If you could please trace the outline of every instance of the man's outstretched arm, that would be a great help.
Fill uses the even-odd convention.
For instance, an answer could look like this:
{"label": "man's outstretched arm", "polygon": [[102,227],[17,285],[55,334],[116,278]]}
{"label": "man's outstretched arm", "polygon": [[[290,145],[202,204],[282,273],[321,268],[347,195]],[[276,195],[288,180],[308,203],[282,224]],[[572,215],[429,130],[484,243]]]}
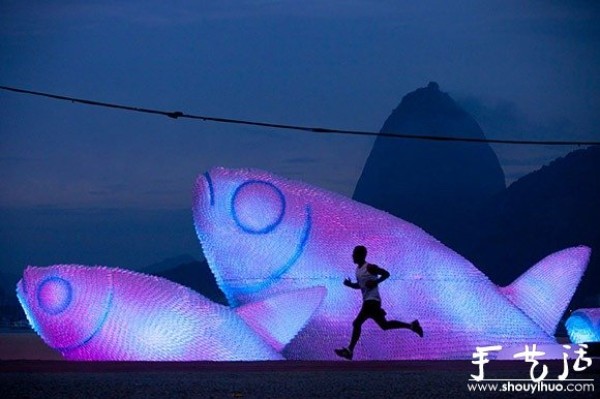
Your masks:
{"label": "man's outstretched arm", "polygon": [[346,278],[343,283],[346,286],[355,289],[359,289],[360,287],[357,281],[356,283],[352,282],[349,278]]}

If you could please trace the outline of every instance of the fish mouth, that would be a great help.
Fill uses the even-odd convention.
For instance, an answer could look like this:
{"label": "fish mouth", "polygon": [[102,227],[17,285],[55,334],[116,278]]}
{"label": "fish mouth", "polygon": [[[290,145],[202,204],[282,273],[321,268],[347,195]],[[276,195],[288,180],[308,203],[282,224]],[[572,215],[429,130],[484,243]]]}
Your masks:
{"label": "fish mouth", "polygon": [[24,310],[29,321],[31,325],[33,325],[31,322],[29,312],[28,314],[27,297],[27,283],[25,279],[25,277],[24,277],[20,279],[19,280],[16,285],[16,294],[17,298],[19,301],[21,306]]}
{"label": "fish mouth", "polygon": [[38,331],[37,325],[35,324],[35,320],[30,313],[29,307],[27,304],[26,295],[27,293],[24,278],[22,278],[17,282],[16,289],[16,295],[19,302],[25,314],[27,320],[34,331]]}
{"label": "fish mouth", "polygon": [[16,292],[18,296],[23,296],[21,295],[25,294],[24,287],[24,282],[22,277],[17,283],[16,288]]}
{"label": "fish mouth", "polygon": [[[41,336],[40,329],[35,317],[32,315],[31,310],[28,303],[27,296],[28,291],[27,286],[27,281],[25,276],[26,272],[23,277],[17,282],[16,287],[16,295],[19,302],[25,314],[27,320],[32,329],[39,335]],[[53,345],[48,344],[44,338],[44,341],[51,347]]]}
{"label": "fish mouth", "polygon": [[17,282],[16,287],[16,295],[19,302],[21,306],[25,312],[29,322],[30,322],[30,325],[34,325],[31,322],[30,317],[27,310],[26,293],[26,288],[24,280],[24,278],[22,278]]}
{"label": "fish mouth", "polygon": [[207,204],[210,206],[214,206],[215,202],[214,187],[212,179],[210,174],[207,170],[202,176],[203,177],[204,189],[198,191],[202,191],[207,198],[208,199]]}
{"label": "fish mouth", "polygon": [[208,171],[196,178],[192,207],[194,224],[200,239],[200,234],[205,230],[206,226],[204,222],[206,215],[210,208],[215,206],[215,194],[213,181],[209,172]]}

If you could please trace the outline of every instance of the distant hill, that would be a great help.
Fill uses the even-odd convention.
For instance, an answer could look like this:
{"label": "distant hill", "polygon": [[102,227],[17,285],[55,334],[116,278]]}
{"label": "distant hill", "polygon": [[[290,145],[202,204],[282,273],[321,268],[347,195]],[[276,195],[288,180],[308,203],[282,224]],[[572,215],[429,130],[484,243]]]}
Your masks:
{"label": "distant hill", "polygon": [[205,260],[182,263],[166,270],[154,274],[190,288],[213,301],[222,304],[227,305],[228,303],[224,295],[217,286],[215,279],[206,261]]}
{"label": "distant hill", "polygon": [[159,276],[192,289],[211,300],[226,305],[227,301],[224,295],[217,286],[215,279],[205,259],[197,260],[190,255],[185,254],[169,258],[145,267],[140,270],[143,273]]}
{"label": "distant hill", "polygon": [[[488,144],[463,143],[398,139],[379,136],[376,140],[355,189],[353,198],[416,224],[452,247],[462,244],[464,236],[472,234],[473,210],[481,206],[492,197],[505,189],[504,175],[496,155]],[[426,86],[406,95],[384,123],[381,132],[436,136],[466,137],[484,139],[485,135],[479,125],[468,113],[458,106],[450,96],[440,90],[438,84],[433,82]]]}
{"label": "distant hill", "polygon": [[477,245],[460,248],[462,254],[472,261],[497,284],[504,285],[508,284],[535,263],[551,253],[574,245],[586,245],[592,248],[592,257],[586,273],[572,303],[572,308],[589,307],[600,307],[600,147],[595,146],[573,152],[516,181],[503,192],[494,198],[480,215],[479,237],[470,237]]}
{"label": "distant hill", "polygon": [[188,254],[184,254],[164,259],[161,261],[142,268],[140,271],[147,274],[158,274],[169,270],[179,266],[186,263],[190,263],[198,261],[195,258]]}
{"label": "distant hill", "polygon": [[[575,245],[586,245],[592,248],[591,261],[569,308],[600,307],[600,150],[597,146],[575,151],[520,179],[506,189],[500,163],[492,149],[486,144],[407,140],[377,137],[356,187],[353,198],[418,225],[448,246],[471,261],[497,284],[507,285],[540,260],[552,253]],[[477,122],[462,109],[434,82],[405,96],[383,125],[381,132],[437,136],[486,137]]]}

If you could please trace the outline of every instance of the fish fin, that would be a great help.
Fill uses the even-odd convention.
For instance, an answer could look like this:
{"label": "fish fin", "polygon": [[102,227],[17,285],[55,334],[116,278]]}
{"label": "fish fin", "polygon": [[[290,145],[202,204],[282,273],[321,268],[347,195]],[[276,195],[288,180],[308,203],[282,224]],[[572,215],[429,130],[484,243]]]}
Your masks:
{"label": "fish fin", "polygon": [[243,305],[233,310],[256,332],[279,353],[298,333],[306,324],[325,298],[327,292],[325,287],[320,286],[286,292],[273,296],[261,301]]}
{"label": "fish fin", "polygon": [[590,259],[591,249],[583,246],[569,248],[552,254],[537,263],[508,286],[500,288],[501,293],[527,315],[547,333],[553,335],[562,316],[572,298]]}

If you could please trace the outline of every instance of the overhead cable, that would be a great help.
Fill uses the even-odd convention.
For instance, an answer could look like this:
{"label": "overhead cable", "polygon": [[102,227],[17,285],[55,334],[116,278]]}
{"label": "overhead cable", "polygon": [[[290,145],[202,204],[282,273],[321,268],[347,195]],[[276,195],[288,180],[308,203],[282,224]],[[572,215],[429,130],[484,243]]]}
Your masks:
{"label": "overhead cable", "polygon": [[174,119],[186,118],[210,122],[253,126],[325,134],[340,134],[362,136],[387,137],[392,138],[436,141],[459,142],[523,145],[563,146],[584,145],[600,145],[600,141],[554,140],[555,141],[541,140],[494,139],[486,138],[458,137],[445,136],[409,134],[398,132],[384,132],[366,131],[292,125],[248,120],[189,114],[179,111],[167,111],[134,106],[124,105],[54,94],[47,93],[6,86],[0,86],[1,90],[71,102],[94,106],[123,110],[133,112],[161,115]]}

